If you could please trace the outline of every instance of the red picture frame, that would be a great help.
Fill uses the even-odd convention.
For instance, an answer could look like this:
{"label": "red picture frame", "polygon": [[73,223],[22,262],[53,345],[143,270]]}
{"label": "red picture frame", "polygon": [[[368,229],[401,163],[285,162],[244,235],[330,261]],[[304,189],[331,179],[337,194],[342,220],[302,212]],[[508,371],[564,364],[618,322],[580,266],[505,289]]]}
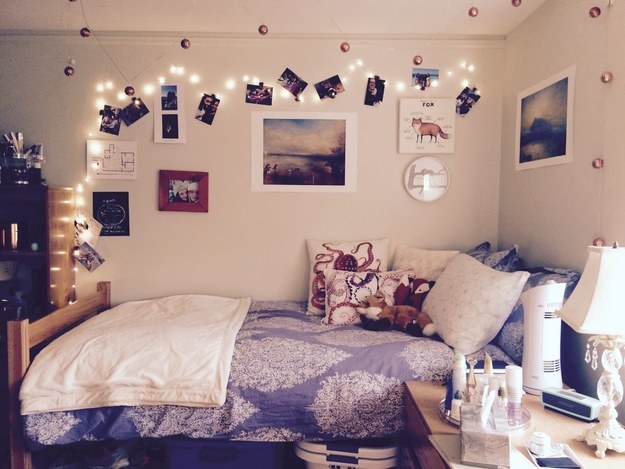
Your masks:
{"label": "red picture frame", "polygon": [[201,212],[208,212],[208,191],[209,187],[208,180],[209,176],[207,172],[193,171],[159,170],[159,177],[158,204],[160,211]]}

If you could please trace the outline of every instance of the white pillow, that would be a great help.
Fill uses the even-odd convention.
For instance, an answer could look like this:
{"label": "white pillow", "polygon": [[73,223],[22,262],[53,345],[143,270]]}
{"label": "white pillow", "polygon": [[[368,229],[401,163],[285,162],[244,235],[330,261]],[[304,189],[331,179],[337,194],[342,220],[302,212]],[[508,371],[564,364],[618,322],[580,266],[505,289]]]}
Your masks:
{"label": "white pillow", "polygon": [[389,238],[344,242],[325,241],[308,239],[307,244],[310,263],[310,272],[307,314],[321,316],[325,315],[325,279],[324,272],[328,267],[338,270],[363,272],[373,272],[386,271],[388,266],[388,254]]}
{"label": "white pillow", "polygon": [[440,275],[449,263],[460,251],[454,250],[430,250],[407,246],[408,245],[398,245],[395,250],[394,255],[392,270],[399,270],[407,268],[411,268],[415,270],[417,277],[429,280],[436,280]]}
{"label": "white pillow", "polygon": [[472,353],[481,349],[495,337],[514,307],[529,276],[528,272],[521,271],[513,272],[501,272],[485,265],[462,252],[453,258],[424,300],[423,311],[429,315],[434,323],[437,331],[446,344],[465,354]]}

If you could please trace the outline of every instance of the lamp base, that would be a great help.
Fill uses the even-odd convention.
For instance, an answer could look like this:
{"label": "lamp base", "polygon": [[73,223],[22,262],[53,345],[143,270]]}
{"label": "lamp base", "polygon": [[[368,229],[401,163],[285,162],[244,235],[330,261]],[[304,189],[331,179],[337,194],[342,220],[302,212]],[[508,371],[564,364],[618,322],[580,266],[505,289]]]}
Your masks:
{"label": "lamp base", "polygon": [[578,441],[584,441],[589,445],[596,445],[595,457],[604,459],[606,450],[613,450],[620,453],[625,452],[625,430],[616,420],[616,415],[612,418],[608,416],[604,416],[604,411],[610,411],[609,407],[605,407],[599,418],[599,423],[595,424],[587,429],[578,437]]}
{"label": "lamp base", "polygon": [[595,347],[600,344],[605,347],[601,359],[603,371],[597,385],[597,394],[600,401],[604,404],[599,415],[599,422],[586,430],[578,437],[578,441],[585,441],[590,445],[596,445],[595,455],[599,458],[604,458],[606,450],[610,449],[619,452],[625,452],[625,429],[617,422],[618,413],[615,407],[622,401],[623,393],[623,386],[621,382],[619,371],[624,360],[619,349],[625,347],[625,336],[596,335],[590,337],[589,341],[593,342]]}

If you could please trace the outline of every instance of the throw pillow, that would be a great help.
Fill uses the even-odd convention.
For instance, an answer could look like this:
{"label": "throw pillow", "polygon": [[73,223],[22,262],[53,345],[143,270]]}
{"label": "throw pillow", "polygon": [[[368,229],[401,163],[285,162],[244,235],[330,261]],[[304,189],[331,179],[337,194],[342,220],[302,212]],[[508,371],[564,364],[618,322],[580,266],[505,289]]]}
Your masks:
{"label": "throw pillow", "polygon": [[411,270],[383,272],[353,272],[331,269],[327,269],[325,273],[326,289],[326,313],[321,323],[332,325],[361,324],[360,315],[355,308],[369,296],[373,295],[379,291],[383,293],[385,301],[388,305],[393,305],[395,292],[400,285],[408,285],[410,281],[410,276],[415,273]]}
{"label": "throw pillow", "polygon": [[411,268],[415,270],[417,276],[429,280],[436,280],[449,263],[460,251],[454,250],[430,250],[407,246],[408,245],[399,245],[395,248],[392,270],[398,270],[407,268]]}
{"label": "throw pillow", "polygon": [[483,242],[465,253],[486,265],[500,271],[509,272],[513,272],[520,269],[521,264],[521,260],[518,254],[518,250],[519,246],[515,243],[510,249],[493,252],[490,251],[491,244],[488,242]]}
{"label": "throw pillow", "polygon": [[431,317],[441,338],[450,346],[466,355],[480,350],[496,336],[516,303],[529,276],[528,272],[521,271],[513,272],[501,272],[483,264],[466,254],[458,254],[448,265],[424,300],[423,311]]}
{"label": "throw pillow", "polygon": [[386,271],[388,264],[388,254],[389,238],[347,242],[336,242],[316,240],[307,240],[307,245],[310,263],[310,270],[307,314],[321,316],[325,315],[325,292],[326,292],[324,271],[328,268],[339,270],[359,272],[371,272]]}

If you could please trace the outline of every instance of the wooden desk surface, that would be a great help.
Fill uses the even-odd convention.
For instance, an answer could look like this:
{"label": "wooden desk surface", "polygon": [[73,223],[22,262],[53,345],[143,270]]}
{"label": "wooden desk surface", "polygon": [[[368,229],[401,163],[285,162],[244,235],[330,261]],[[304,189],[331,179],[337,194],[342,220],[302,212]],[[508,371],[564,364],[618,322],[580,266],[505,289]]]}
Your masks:
{"label": "wooden desk surface", "polygon": [[[526,430],[513,435],[511,442],[512,447],[526,455],[525,443],[529,438],[532,432],[537,431],[545,432],[551,436],[553,443],[563,443],[568,444],[587,469],[603,468],[625,468],[625,453],[618,453],[608,449],[604,460],[594,456],[595,446],[590,446],[583,442],[577,441],[576,437],[582,433],[591,424],[551,411],[544,409],[540,400],[540,396],[525,394],[523,398],[523,406],[531,413],[531,423]],[[406,383],[406,387],[413,397],[432,434],[460,434],[460,429],[445,422],[439,414],[438,405],[445,395],[446,388],[440,383],[422,382],[415,381]],[[534,467],[530,459],[526,456],[529,463]]]}

